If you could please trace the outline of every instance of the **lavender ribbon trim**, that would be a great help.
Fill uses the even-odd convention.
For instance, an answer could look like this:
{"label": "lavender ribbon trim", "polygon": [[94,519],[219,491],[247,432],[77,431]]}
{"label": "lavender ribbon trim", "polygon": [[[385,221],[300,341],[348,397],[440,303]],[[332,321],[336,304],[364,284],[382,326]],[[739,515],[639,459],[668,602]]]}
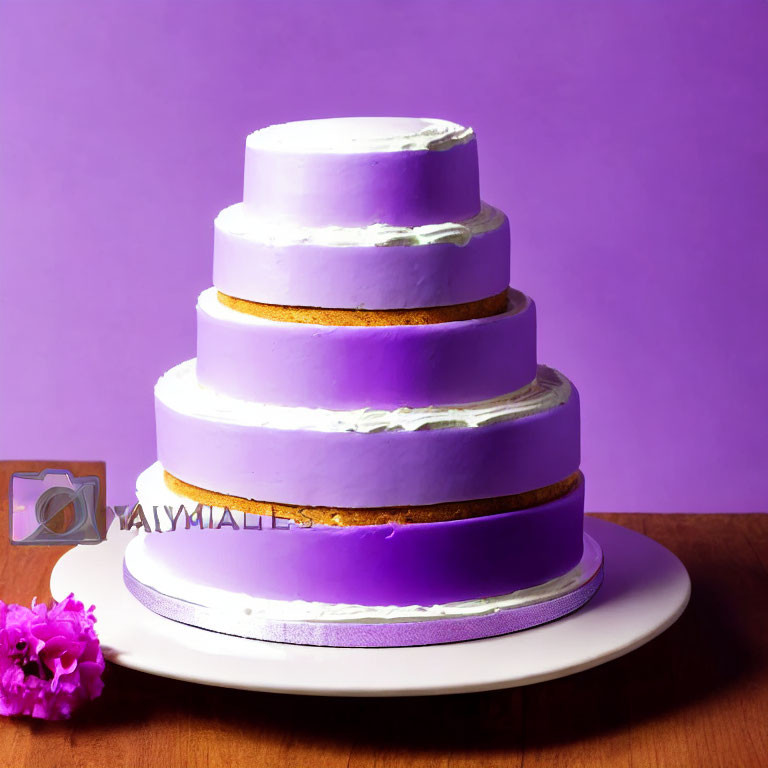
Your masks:
{"label": "lavender ribbon trim", "polygon": [[217,614],[215,610],[164,595],[136,580],[124,565],[123,570],[124,581],[131,594],[151,611],[174,621],[217,632],[252,639],[303,645],[346,647],[397,647],[430,645],[466,641],[518,632],[559,619],[581,608],[593,597],[603,582],[604,568],[603,563],[586,583],[569,593],[545,602],[500,611],[480,616],[407,622],[380,623],[376,624],[317,622],[296,622],[246,618],[234,619]]}

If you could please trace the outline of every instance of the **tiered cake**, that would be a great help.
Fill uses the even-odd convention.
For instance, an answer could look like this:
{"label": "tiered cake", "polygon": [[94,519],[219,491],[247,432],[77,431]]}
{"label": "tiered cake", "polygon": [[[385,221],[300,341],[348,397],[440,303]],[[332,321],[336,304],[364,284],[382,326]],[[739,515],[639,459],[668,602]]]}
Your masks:
{"label": "tiered cake", "polygon": [[269,127],[247,137],[243,202],[225,209],[215,221],[214,285],[198,299],[198,356],[166,372],[155,388],[159,461],[138,478],[138,496],[144,507],[198,509],[197,523],[229,508],[243,515],[220,517],[211,530],[178,524],[172,533],[143,533],[127,547],[124,569],[126,583],[137,598],[163,616],[222,632],[283,642],[351,646],[415,645],[463,640],[515,631],[556,618],[581,607],[599,587],[602,577],[601,550],[583,531],[583,478],[579,471],[579,403],[576,389],[558,371],[537,364],[534,302],[509,286],[509,227],[504,213],[480,201],[476,139],[472,130],[441,120],[398,118],[351,118],[299,122]]}

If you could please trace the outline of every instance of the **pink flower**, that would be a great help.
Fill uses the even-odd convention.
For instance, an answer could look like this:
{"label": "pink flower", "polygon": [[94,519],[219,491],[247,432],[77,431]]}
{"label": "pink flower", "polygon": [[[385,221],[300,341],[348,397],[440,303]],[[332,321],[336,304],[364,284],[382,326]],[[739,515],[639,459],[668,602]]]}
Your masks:
{"label": "pink flower", "polygon": [[99,696],[103,688],[102,676],[105,665],[98,639],[94,630],[93,605],[88,610],[71,595],[50,608],[33,600],[31,608],[14,604],[8,605],[0,600],[0,715],[25,715],[50,720],[67,719],[82,704]]}

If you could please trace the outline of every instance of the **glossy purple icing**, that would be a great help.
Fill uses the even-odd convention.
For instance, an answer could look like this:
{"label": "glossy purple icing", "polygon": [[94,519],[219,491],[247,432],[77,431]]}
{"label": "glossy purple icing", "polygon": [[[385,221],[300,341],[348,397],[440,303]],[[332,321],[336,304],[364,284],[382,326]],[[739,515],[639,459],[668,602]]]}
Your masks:
{"label": "glossy purple icing", "polygon": [[414,246],[327,246],[305,243],[279,246],[259,243],[215,226],[213,283],[219,290],[231,296],[263,303],[334,308],[398,309],[452,305],[480,300],[499,293],[509,285],[509,225],[507,219],[495,230],[476,235],[464,246],[449,243],[429,244]]}
{"label": "glossy purple icing", "polygon": [[228,319],[211,315],[198,303],[197,372],[199,382],[223,394],[264,403],[336,410],[369,408],[387,409],[468,403],[494,398],[515,391],[531,383],[536,375],[536,328],[534,304],[518,293],[512,292],[513,309],[507,313],[475,320],[410,326],[338,327],[272,321],[248,316],[220,305]]}
{"label": "glossy purple icing", "polygon": [[469,219],[480,211],[478,164],[476,139],[441,151],[427,150],[353,153],[275,151],[246,146],[243,203],[253,216],[305,226],[334,226],[349,227],[383,223],[399,226],[416,226]]}
{"label": "glossy purple icing", "polygon": [[206,530],[178,528],[174,532],[148,534],[144,541],[147,556],[158,560],[177,576],[196,584],[278,600],[298,600],[378,606],[434,605],[511,593],[561,576],[579,563],[583,550],[583,521],[584,481],[562,498],[530,509],[468,519],[434,523],[340,527],[322,526],[284,529],[265,527],[261,530]]}
{"label": "glossy purple icing", "polygon": [[259,500],[313,506],[366,507],[416,505],[494,497],[520,493],[558,482],[579,468],[579,397],[574,387],[566,403],[529,416],[478,427],[429,429],[416,431],[354,432],[326,432],[302,429],[279,429],[238,425],[182,414],[156,399],[158,458],[169,472],[187,483],[222,493]]}

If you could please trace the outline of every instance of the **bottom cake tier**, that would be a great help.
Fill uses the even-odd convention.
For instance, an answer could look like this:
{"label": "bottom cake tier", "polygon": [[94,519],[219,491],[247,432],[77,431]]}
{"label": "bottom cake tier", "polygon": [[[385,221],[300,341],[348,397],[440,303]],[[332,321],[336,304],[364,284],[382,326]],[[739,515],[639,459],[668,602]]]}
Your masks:
{"label": "bottom cake tier", "polygon": [[410,646],[462,641],[515,632],[557,619],[582,607],[602,584],[602,554],[598,543],[583,534],[583,478],[564,496],[533,507],[466,519],[423,523],[352,526],[301,525],[251,513],[226,512],[223,508],[206,507],[167,488],[162,466],[157,462],[138,478],[137,491],[150,531],[144,530],[127,547],[124,564],[124,582],[135,597],[154,612],[177,621],[226,634],[285,643],[350,647]]}

